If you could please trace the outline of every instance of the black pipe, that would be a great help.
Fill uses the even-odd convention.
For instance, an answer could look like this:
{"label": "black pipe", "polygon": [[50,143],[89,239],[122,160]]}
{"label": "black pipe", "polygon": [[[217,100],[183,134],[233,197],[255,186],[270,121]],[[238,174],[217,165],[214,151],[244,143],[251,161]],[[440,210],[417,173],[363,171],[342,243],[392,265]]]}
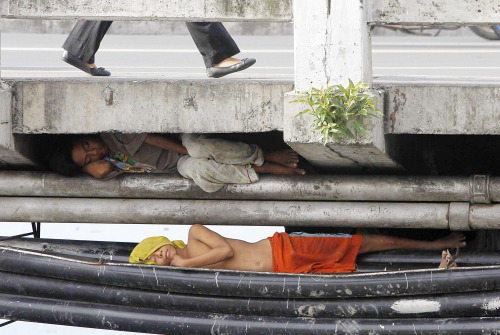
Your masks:
{"label": "black pipe", "polygon": [[0,294],[0,317],[26,321],[113,330],[175,335],[196,334],[223,334],[227,335],[254,334],[299,334],[303,335],[314,334],[415,334],[494,334],[498,329],[500,318],[452,318],[382,319],[291,318],[283,317],[230,315],[198,312],[168,311],[149,309],[141,309],[92,303],[68,302],[62,300],[38,298]]}
{"label": "black pipe", "polygon": [[135,288],[146,290],[192,294],[238,297],[287,298],[317,298],[347,298],[385,296],[423,295],[496,290],[500,285],[500,267],[460,268],[448,270],[417,270],[402,272],[391,272],[364,274],[343,274],[327,275],[270,273],[182,268],[114,263],[107,262],[103,264],[94,261],[62,259],[54,256],[36,254],[32,252],[0,247],[0,271],[10,272],[106,285]]}
{"label": "black pipe", "polygon": [[499,295],[498,291],[483,293],[467,293],[427,296],[371,298],[335,299],[274,299],[250,298],[212,297],[148,291],[67,281],[2,272],[0,276],[0,293],[83,302],[156,309],[226,314],[292,317],[341,318],[390,318],[419,317],[485,317],[500,316],[500,310],[497,305]]}
{"label": "black pipe", "polygon": [[[133,243],[102,241],[93,241],[49,239],[18,238],[3,242],[0,236],[0,245],[33,250],[56,255],[64,254],[78,256],[89,257],[99,259],[110,260],[118,262],[128,262],[128,256],[137,243]],[[424,269],[436,267],[442,259],[439,251],[425,250],[390,250],[392,251],[377,252],[359,255],[357,259],[358,271],[362,272],[385,271],[392,271],[416,269]],[[458,262],[461,267],[496,265],[500,263],[500,255],[497,251],[487,252],[469,251],[461,250]]]}
{"label": "black pipe", "polygon": [[46,254],[78,256],[122,262],[128,262],[128,258],[131,252],[137,243],[118,242],[106,241],[95,241],[73,240],[36,238],[15,238],[4,242],[0,236],[0,246],[8,246],[16,248],[27,249],[37,251],[41,251]]}

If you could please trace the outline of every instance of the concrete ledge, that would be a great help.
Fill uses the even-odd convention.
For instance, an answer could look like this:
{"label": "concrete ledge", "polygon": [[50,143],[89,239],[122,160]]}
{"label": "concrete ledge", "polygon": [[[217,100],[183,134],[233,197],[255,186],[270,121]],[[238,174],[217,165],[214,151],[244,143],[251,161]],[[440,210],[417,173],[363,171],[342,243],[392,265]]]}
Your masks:
{"label": "concrete ledge", "polygon": [[496,25],[500,20],[500,5],[497,1],[491,0],[458,1],[454,0],[442,0],[438,1],[430,0],[421,0],[417,1],[413,0],[372,0],[372,8],[368,10],[368,21],[373,24],[406,23],[445,24],[474,25]]}
{"label": "concrete ledge", "polygon": [[[139,2],[132,0],[113,1],[105,0],[98,1],[80,0],[69,0],[65,1],[49,0],[42,1],[34,0],[3,0],[0,4],[0,14],[6,18],[53,19],[71,19],[75,18],[101,20],[105,19],[118,20],[139,20],[150,21],[154,20],[193,21],[248,21],[271,22],[290,22],[293,18],[291,0],[259,0],[255,1],[235,0],[191,0],[187,1],[173,0],[169,1],[155,0],[148,0]],[[459,1],[453,0],[442,0],[438,2],[431,0],[416,1],[412,0],[364,0],[367,9],[369,24],[394,23],[451,24],[470,25],[496,25],[500,20],[500,4],[492,0]]]}
{"label": "concrete ledge", "polygon": [[108,131],[176,133],[187,132],[213,133],[250,132],[261,132],[281,130],[283,122],[283,95],[292,89],[292,84],[288,82],[242,80],[230,80],[221,81],[201,80],[197,81],[177,80],[85,80],[31,80],[9,81],[18,99],[14,111],[14,122],[13,129],[14,133],[33,134],[49,133],[54,134],[107,132]]}
{"label": "concrete ledge", "polygon": [[292,0],[266,0],[256,1],[234,0],[192,0],[188,1],[174,0],[165,1],[157,0],[136,1],[132,0],[113,1],[107,0],[96,1],[82,0],[70,0],[66,1],[48,0],[41,1],[35,0],[2,0],[3,5],[1,13],[4,18],[17,18],[70,19],[75,18],[101,20],[149,20],[208,21],[241,21],[288,22],[292,20]]}
{"label": "concrete ledge", "polygon": [[500,98],[500,85],[465,86],[428,85],[424,84],[410,85],[394,85],[386,89],[386,108],[388,119],[385,128],[385,134],[438,134],[442,135],[451,134],[476,135],[500,134],[500,129],[498,125],[500,121],[500,115],[498,111],[498,102]]}

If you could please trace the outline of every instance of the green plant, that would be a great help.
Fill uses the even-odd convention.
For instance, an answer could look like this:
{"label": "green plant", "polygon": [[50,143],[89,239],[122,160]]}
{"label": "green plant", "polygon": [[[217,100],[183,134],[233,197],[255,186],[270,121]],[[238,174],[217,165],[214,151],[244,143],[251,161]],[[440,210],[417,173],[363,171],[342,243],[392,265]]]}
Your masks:
{"label": "green plant", "polygon": [[346,88],[340,85],[331,86],[321,90],[314,88],[310,91],[300,92],[298,98],[294,102],[298,102],[307,103],[310,108],[298,113],[296,117],[306,114],[310,114],[314,116],[312,129],[320,131],[324,146],[328,139],[332,138],[338,142],[342,141],[340,135],[346,135],[352,138],[355,138],[352,127],[363,135],[365,134],[365,130],[362,124],[358,119],[362,116],[368,116],[377,117],[384,114],[379,110],[374,105],[377,100],[372,100],[373,95],[362,91],[368,89],[369,85],[360,82],[355,85],[349,78],[349,84]]}

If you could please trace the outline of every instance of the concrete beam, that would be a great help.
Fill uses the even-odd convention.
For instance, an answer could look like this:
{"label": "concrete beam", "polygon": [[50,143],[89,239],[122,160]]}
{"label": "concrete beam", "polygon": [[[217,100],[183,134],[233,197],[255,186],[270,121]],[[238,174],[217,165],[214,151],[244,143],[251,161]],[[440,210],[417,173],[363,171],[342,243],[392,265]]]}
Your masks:
{"label": "concrete beam", "polygon": [[[388,156],[384,134],[384,119],[371,117],[361,120],[366,130],[365,136],[357,133],[355,139],[345,138],[340,144],[330,140],[324,146],[320,133],[310,128],[314,118],[310,115],[295,116],[308,107],[304,104],[291,102],[297,98],[293,92],[285,95],[284,138],[288,145],[314,165],[320,167],[327,168],[331,171],[353,173],[367,170],[372,172],[381,171],[402,171],[401,167]],[[383,111],[383,92],[375,92],[379,97],[378,108]]]}
{"label": "concrete beam", "polygon": [[[79,18],[83,19],[144,20],[237,21],[284,22],[289,22],[293,20],[291,0],[260,0],[256,1],[234,0],[188,0],[184,1],[176,0],[167,1],[157,0],[149,0],[138,2],[133,0],[111,1],[69,0],[65,1],[49,0],[42,1],[32,0],[2,0],[0,4],[0,14],[6,18],[53,19],[70,19]],[[368,23],[373,24],[403,23],[482,25],[496,25],[500,20],[500,4],[495,0],[483,0],[467,1],[445,0],[438,1],[428,0],[366,0],[362,2],[368,7]],[[315,6],[318,2],[322,7],[330,6],[330,12],[340,12],[338,2],[326,1],[308,1],[309,6]]]}
{"label": "concrete beam", "polygon": [[261,132],[281,130],[283,122],[283,95],[292,88],[292,83],[271,81],[237,80],[214,81],[206,80],[194,81],[180,80],[102,80],[82,79],[84,80],[18,80],[15,85],[15,93],[18,99],[15,109],[13,132],[27,134],[42,134],[92,133],[109,131],[174,133],[191,132],[210,133],[251,132]]}
{"label": "concrete beam", "polygon": [[159,0],[146,0],[142,1],[128,0],[115,1],[105,0],[98,1],[82,0],[68,0],[64,1],[52,0],[2,0],[2,16],[9,18],[52,19],[71,19],[75,18],[101,20],[149,20],[200,21],[250,21],[273,22],[288,22],[292,20],[291,0],[263,0],[257,1],[235,0],[171,0],[167,1]]}
{"label": "concrete beam", "polygon": [[425,24],[474,25],[497,25],[500,20],[500,3],[496,0],[480,0],[468,1],[446,0],[434,1],[436,0],[371,0],[372,8],[368,11],[369,15],[368,20],[369,24],[388,24],[392,23]]}
{"label": "concrete beam", "polygon": [[500,89],[499,85],[463,86],[416,84],[394,85],[386,89],[386,109],[388,118],[385,128],[385,134],[437,134],[444,135],[448,134],[481,135],[491,134],[496,135],[500,134],[500,129],[498,125],[500,121],[500,116],[498,102],[500,98]]}
{"label": "concrete beam", "polygon": [[34,165],[32,161],[26,157],[25,153],[26,151],[21,140],[13,136],[12,129],[12,107],[11,107],[13,96],[11,88],[4,81],[3,83],[0,78],[0,168],[3,166],[32,166]]}

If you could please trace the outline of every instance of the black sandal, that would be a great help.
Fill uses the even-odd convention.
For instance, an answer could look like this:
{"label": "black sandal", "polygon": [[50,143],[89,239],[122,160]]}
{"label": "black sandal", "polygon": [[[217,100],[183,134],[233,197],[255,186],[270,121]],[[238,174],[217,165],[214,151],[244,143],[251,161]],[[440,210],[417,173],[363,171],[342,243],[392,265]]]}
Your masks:
{"label": "black sandal", "polygon": [[89,67],[85,62],[74,56],[70,54],[66,51],[65,50],[62,56],[62,60],[71,65],[85,72],[90,75],[95,76],[110,76],[111,74],[109,71],[102,67],[94,68]]}

